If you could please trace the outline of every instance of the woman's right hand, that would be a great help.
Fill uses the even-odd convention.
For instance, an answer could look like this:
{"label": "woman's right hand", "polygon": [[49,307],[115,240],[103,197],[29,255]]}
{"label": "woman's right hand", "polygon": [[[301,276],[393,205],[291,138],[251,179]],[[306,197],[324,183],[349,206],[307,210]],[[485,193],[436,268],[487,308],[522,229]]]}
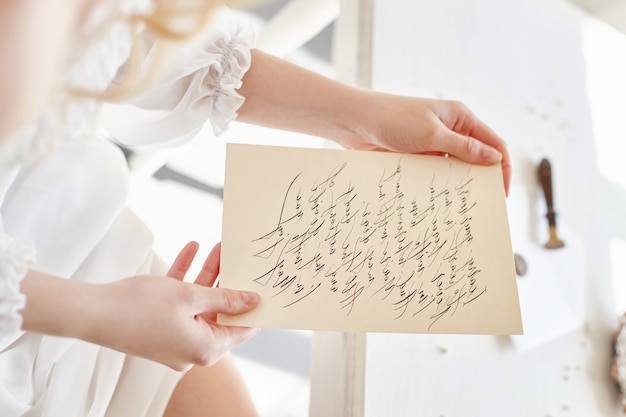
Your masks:
{"label": "woman's right hand", "polygon": [[86,332],[84,339],[127,353],[156,361],[180,371],[186,370],[193,365],[210,366],[219,360],[226,352],[255,335],[259,329],[219,325],[216,321],[218,313],[236,315],[252,310],[259,303],[259,296],[255,293],[226,289],[212,288],[219,273],[220,251],[219,243],[210,253],[194,283],[182,282],[197,251],[198,245],[192,242],[181,251],[166,277],[149,275],[137,276],[106,284],[100,287],[101,294],[98,298],[99,312]]}

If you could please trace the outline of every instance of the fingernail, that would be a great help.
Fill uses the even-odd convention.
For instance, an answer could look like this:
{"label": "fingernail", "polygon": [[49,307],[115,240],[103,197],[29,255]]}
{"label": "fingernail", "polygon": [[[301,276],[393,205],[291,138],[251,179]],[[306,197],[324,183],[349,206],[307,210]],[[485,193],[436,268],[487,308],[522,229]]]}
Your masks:
{"label": "fingernail", "polygon": [[484,159],[485,163],[490,164],[494,164],[502,161],[503,157],[503,156],[500,152],[493,148],[488,147],[483,155],[484,155]]}
{"label": "fingernail", "polygon": [[257,305],[260,301],[260,297],[257,293],[251,292],[244,292],[243,297],[247,305]]}

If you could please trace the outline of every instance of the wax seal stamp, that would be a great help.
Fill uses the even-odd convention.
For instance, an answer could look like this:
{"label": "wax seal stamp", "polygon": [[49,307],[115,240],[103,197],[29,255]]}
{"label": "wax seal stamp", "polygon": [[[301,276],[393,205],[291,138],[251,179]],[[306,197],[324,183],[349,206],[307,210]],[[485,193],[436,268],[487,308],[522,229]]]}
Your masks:
{"label": "wax seal stamp", "polygon": [[626,413],[626,315],[622,315],[620,319],[620,324],[619,329],[615,333],[613,339],[613,353],[611,371],[611,376],[617,385],[619,390],[621,405]]}
{"label": "wax seal stamp", "polygon": [[549,228],[549,240],[544,245],[545,248],[550,249],[555,249],[563,247],[566,244],[558,237],[556,219],[556,213],[554,209],[553,198],[552,176],[551,163],[545,158],[540,161],[538,172],[538,178],[544,193],[547,207],[547,212],[546,216],[548,220]]}

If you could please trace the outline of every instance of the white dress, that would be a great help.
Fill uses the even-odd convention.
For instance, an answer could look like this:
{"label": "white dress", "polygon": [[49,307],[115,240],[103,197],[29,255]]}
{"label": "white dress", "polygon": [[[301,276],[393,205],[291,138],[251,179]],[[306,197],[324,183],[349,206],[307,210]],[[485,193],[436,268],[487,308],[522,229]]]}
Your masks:
{"label": "white dress", "polygon": [[[74,100],[59,94],[37,123],[22,132],[21,139],[0,150],[0,343],[0,416],[92,417],[101,416],[160,416],[180,375],[161,365],[77,340],[26,333],[20,330],[21,319],[18,313],[26,301],[19,291],[19,284],[29,266],[65,278],[90,282],[102,282],[153,271],[156,267],[151,250],[152,234],[124,205],[128,180],[127,164],[122,153],[113,143],[96,135],[98,104],[93,100]],[[138,130],[128,145],[176,144],[190,139],[209,120],[217,133],[225,129],[244,99],[235,92],[250,64],[251,32],[238,27],[223,9],[214,20],[212,30],[205,40],[180,50],[169,73],[134,101],[137,106],[167,111],[162,120],[142,131]],[[89,40],[75,56],[66,78],[71,85],[101,92],[112,83],[130,53],[130,29],[125,23],[107,24],[105,32],[99,30],[107,19],[117,13],[128,14],[151,8],[149,0],[119,0],[103,3],[85,23],[83,38]],[[25,156],[38,155],[34,160]]]}

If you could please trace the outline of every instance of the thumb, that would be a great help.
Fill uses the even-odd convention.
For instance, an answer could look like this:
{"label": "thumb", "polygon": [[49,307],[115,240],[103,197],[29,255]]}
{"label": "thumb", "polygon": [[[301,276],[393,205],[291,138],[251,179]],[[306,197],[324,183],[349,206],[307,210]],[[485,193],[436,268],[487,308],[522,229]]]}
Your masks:
{"label": "thumb", "polygon": [[260,302],[260,297],[257,293],[246,291],[218,288],[210,288],[198,286],[198,289],[203,290],[205,295],[201,299],[201,307],[203,313],[220,313],[232,315],[242,314],[253,309]]}
{"label": "thumb", "polygon": [[502,161],[503,157],[499,151],[493,147],[477,139],[454,132],[450,131],[446,138],[441,143],[441,150],[462,160],[469,163],[483,165],[491,165]]}

